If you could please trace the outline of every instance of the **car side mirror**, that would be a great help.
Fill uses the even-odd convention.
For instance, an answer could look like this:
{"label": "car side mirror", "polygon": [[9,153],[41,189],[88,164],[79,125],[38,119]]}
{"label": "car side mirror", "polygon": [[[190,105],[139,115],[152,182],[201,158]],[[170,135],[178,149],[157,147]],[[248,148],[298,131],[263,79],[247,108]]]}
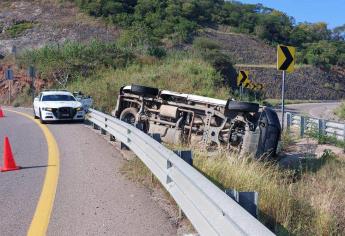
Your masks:
{"label": "car side mirror", "polygon": [[38,102],[39,101],[39,97],[35,97],[34,100],[34,102]]}

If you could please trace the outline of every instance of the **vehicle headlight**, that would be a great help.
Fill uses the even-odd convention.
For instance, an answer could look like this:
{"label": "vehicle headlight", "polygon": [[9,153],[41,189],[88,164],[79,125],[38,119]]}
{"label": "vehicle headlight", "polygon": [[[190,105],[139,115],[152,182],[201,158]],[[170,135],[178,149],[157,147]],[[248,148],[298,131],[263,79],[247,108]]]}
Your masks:
{"label": "vehicle headlight", "polygon": [[52,108],[42,108],[42,110],[52,112]]}
{"label": "vehicle headlight", "polygon": [[79,107],[75,109],[78,111],[83,111],[85,109],[83,107]]}

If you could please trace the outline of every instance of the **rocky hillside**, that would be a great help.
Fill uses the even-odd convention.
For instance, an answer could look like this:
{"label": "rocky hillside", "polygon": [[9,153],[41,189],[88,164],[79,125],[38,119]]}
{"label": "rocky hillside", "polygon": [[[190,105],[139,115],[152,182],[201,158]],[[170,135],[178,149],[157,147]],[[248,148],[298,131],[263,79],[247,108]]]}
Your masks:
{"label": "rocky hillside", "polygon": [[[282,73],[276,70],[276,51],[275,47],[269,45],[260,40],[255,37],[242,34],[232,33],[225,30],[206,29],[200,36],[209,38],[219,44],[223,52],[229,55],[235,64],[237,69],[246,70],[250,71],[250,77],[254,82],[263,83],[266,97],[273,98],[279,98],[281,94]],[[345,81],[344,68],[334,68],[330,71],[325,71],[313,66],[298,66],[295,72],[287,75],[286,88],[286,95],[288,99],[336,100],[345,98]]]}
{"label": "rocky hillside", "polygon": [[[2,68],[15,63],[12,57],[6,57],[5,61],[1,59],[10,54],[15,45],[18,54],[27,49],[38,48],[48,44],[61,45],[66,41],[87,42],[94,39],[108,42],[116,40],[120,34],[120,30],[112,24],[107,24],[100,18],[94,18],[83,13],[74,4],[69,2],[57,3],[50,1],[10,1],[2,0],[0,4],[0,64]],[[199,31],[198,36],[207,38],[219,44],[222,52],[230,56],[237,69],[245,69],[250,71],[250,76],[253,81],[263,83],[265,96],[269,98],[279,98],[281,93],[281,72],[275,70],[276,48],[253,36],[231,32],[224,27],[214,28],[205,28]],[[287,99],[327,99],[336,100],[345,98],[345,75],[343,67],[336,70],[325,71],[312,66],[301,66],[293,73],[287,76]],[[14,93],[21,93],[27,85],[25,68],[15,68],[17,76],[14,86]],[[2,75],[3,71],[0,71],[0,99],[6,97],[7,86]],[[179,50],[189,50],[191,45],[183,45]]]}
{"label": "rocky hillside", "polygon": [[118,31],[116,27],[108,27],[104,22],[92,18],[82,13],[72,4],[68,3],[58,4],[48,1],[8,1],[0,0],[0,57],[12,52],[12,46],[16,46],[18,52],[22,51],[28,48],[34,48],[41,47],[47,44],[60,44],[68,40],[72,41],[85,42],[95,39],[107,41],[110,41],[117,37]]}

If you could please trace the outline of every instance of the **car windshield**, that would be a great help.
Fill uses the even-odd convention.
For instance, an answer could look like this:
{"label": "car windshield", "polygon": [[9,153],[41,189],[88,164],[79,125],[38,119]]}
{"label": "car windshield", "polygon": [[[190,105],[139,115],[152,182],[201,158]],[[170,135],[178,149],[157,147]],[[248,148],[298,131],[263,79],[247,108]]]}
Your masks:
{"label": "car windshield", "polygon": [[76,101],[74,97],[70,95],[65,95],[58,94],[54,95],[47,95],[43,96],[42,101]]}

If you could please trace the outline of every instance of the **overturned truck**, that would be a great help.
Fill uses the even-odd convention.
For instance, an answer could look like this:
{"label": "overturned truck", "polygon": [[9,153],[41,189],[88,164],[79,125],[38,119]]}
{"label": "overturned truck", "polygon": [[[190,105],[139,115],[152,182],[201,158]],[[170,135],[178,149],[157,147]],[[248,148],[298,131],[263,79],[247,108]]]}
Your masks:
{"label": "overturned truck", "polygon": [[223,100],[189,94],[185,94],[138,85],[129,85],[121,88],[116,107],[113,113],[114,116],[137,127],[146,133],[159,133],[164,142],[176,144],[187,143],[200,143],[209,148],[225,148],[241,155],[246,154],[250,154],[258,158],[274,158],[281,132],[280,122],[275,111],[267,107],[261,107],[255,103],[243,102],[231,100]]}

